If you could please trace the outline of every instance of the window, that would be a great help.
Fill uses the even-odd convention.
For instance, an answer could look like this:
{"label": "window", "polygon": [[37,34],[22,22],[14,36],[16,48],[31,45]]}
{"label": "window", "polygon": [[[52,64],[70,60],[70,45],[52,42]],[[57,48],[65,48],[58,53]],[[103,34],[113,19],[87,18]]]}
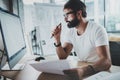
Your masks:
{"label": "window", "polygon": [[68,0],[55,0],[55,4],[60,4],[64,5]]}
{"label": "window", "polygon": [[98,23],[99,23],[103,26],[105,26],[105,16],[104,12],[105,14],[105,9],[104,0],[98,0],[98,9],[97,7],[98,11],[98,16],[97,14],[98,19]]}
{"label": "window", "polygon": [[87,7],[87,17],[88,19],[96,22],[101,24],[101,25],[105,26],[104,22],[105,24],[105,20],[104,9],[105,11],[104,6],[104,0],[85,0],[85,3]]}
{"label": "window", "polygon": [[120,0],[85,0],[85,3],[87,7],[87,13],[88,19],[93,20],[98,23],[99,23],[105,27],[108,32],[120,32],[120,16],[119,18],[120,11],[119,7],[120,8],[119,2],[120,4]]}
{"label": "window", "polygon": [[105,4],[106,10],[106,28],[108,32],[120,32],[120,16],[119,18],[120,14],[120,8],[119,10],[120,6],[120,3],[119,5],[120,1],[120,0],[106,0],[106,6]]}
{"label": "window", "polygon": [[94,0],[85,0],[86,8],[87,12],[87,16],[89,18],[87,19],[94,20]]}
{"label": "window", "polygon": [[[52,0],[56,3],[54,4],[59,4],[63,5],[69,0]],[[80,0],[83,1],[84,3],[84,0]]]}

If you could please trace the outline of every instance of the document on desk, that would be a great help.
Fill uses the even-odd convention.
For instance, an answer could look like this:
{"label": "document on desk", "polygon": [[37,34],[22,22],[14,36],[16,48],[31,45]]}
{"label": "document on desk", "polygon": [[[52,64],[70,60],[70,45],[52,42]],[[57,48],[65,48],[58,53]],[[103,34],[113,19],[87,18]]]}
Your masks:
{"label": "document on desk", "polygon": [[85,79],[82,80],[120,80],[120,72],[112,73],[106,71],[102,71],[98,73],[89,77]]}
{"label": "document on desk", "polygon": [[52,61],[42,61],[39,63],[37,63],[29,64],[38,71],[43,72],[51,73],[64,75],[63,70],[70,69],[70,68],[74,68],[75,66],[70,65],[69,61],[67,60],[56,60]]}

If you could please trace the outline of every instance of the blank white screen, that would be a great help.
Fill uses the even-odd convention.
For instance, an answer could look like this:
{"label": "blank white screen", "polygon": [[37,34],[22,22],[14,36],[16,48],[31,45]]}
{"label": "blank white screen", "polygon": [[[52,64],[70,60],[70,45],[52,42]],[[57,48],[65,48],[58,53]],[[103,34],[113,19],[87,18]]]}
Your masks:
{"label": "blank white screen", "polygon": [[15,16],[11,15],[1,11],[0,14],[1,23],[4,39],[6,46],[8,54],[9,59],[11,56],[12,56],[24,47],[25,47],[25,45],[22,29],[21,24],[19,18]]}

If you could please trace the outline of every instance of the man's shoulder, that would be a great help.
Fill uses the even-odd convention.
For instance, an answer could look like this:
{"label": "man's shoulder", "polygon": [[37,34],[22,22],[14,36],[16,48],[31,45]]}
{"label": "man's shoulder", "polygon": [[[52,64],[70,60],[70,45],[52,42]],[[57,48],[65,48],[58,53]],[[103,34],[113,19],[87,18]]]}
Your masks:
{"label": "man's shoulder", "polygon": [[93,21],[89,21],[89,28],[90,26],[92,30],[92,28],[97,30],[102,29],[105,27],[100,24]]}

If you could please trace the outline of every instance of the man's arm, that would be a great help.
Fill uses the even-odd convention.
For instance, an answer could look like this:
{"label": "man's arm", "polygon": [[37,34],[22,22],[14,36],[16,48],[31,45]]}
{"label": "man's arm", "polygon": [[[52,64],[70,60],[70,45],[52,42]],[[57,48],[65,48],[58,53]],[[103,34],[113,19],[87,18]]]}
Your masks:
{"label": "man's arm", "polygon": [[66,59],[70,53],[73,47],[72,44],[68,43],[64,43],[64,44],[62,48],[61,41],[61,36],[60,38],[61,33],[62,25],[59,25],[53,30],[52,35],[55,35],[53,36],[55,39],[56,51],[59,58],[60,59]]}
{"label": "man's arm", "polygon": [[60,59],[66,59],[68,55],[69,55],[73,47],[72,44],[68,43],[64,43],[63,48],[61,44],[61,38],[60,40],[61,36],[60,38],[61,33],[62,25],[60,25],[56,26],[56,28],[52,31],[52,35],[54,38],[55,39],[56,51],[59,58]]}
{"label": "man's arm", "polygon": [[70,53],[73,47],[72,44],[68,43],[64,43],[63,48],[62,46],[56,47],[57,54],[60,60],[61,59],[66,59]]}
{"label": "man's arm", "polygon": [[96,71],[107,70],[110,68],[111,64],[111,60],[109,48],[108,46],[100,46],[96,48],[97,52],[97,54],[98,54],[100,59],[96,62],[94,63],[93,67],[94,67]]}
{"label": "man's arm", "polygon": [[[99,60],[96,62],[92,64],[94,65],[90,65],[93,67],[95,73],[96,72],[103,71],[108,70],[109,70],[109,69],[111,66],[111,60],[110,56],[109,47],[107,46],[98,46],[100,47],[96,47],[97,53],[99,57]],[[85,76],[94,74],[92,69],[91,71],[89,66],[87,66],[82,68],[83,70],[83,75]],[[86,74],[87,73],[89,74]]]}
{"label": "man's arm", "polygon": [[108,46],[98,46],[100,47],[96,47],[97,53],[99,56],[99,60],[94,63],[91,65],[84,66],[81,68],[76,68],[68,70],[65,70],[64,73],[70,76],[71,76],[72,79],[70,80],[74,79],[75,80],[79,80],[84,77],[94,74],[97,72],[102,71],[109,70],[110,66],[111,66],[111,62],[109,49]]}

